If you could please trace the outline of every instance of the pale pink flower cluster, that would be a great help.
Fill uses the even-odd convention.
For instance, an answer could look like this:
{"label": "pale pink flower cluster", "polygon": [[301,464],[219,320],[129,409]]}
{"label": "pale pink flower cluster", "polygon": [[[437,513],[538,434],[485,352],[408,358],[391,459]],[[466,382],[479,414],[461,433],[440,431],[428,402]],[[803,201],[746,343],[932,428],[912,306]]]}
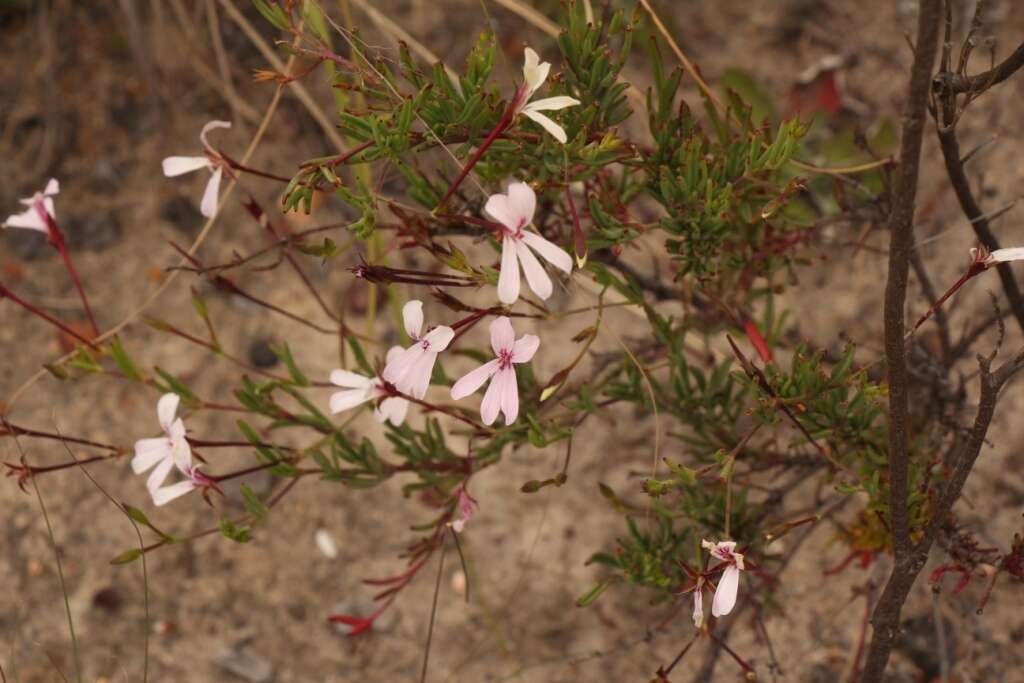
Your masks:
{"label": "pale pink flower cluster", "polygon": [[[210,481],[199,472],[199,466],[193,463],[191,448],[186,436],[186,429],[182,419],[175,416],[181,399],[176,394],[168,393],[160,398],[157,405],[158,421],[163,432],[163,436],[138,440],[135,445],[135,455],[131,462],[132,469],[137,475],[153,469],[147,481],[147,488],[155,505],[161,506],[200,487],[209,485]],[[186,478],[182,481],[164,487],[164,483],[175,467]]]}

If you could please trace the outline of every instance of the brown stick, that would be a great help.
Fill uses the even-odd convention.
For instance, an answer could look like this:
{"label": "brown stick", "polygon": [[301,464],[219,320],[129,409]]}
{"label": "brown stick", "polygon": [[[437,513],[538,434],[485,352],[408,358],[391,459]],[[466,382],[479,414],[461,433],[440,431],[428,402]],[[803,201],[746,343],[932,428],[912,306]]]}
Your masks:
{"label": "brown stick", "polygon": [[965,93],[980,94],[991,87],[1004,81],[1024,66],[1024,42],[1013,53],[1002,62],[989,70],[973,76],[968,76],[961,74],[949,74],[945,81],[944,85],[954,93],[960,94]]}
{"label": "brown stick", "polygon": [[[902,127],[900,161],[895,176],[892,204],[888,227],[890,231],[889,269],[885,294],[884,331],[890,398],[889,454],[890,506],[894,550],[897,565],[889,584],[897,577],[897,569],[906,562],[911,547],[908,504],[908,462],[909,458],[908,407],[908,375],[906,361],[904,313],[910,258],[914,243],[913,226],[924,124],[942,17],[943,0],[920,0],[916,45]],[[881,680],[896,634],[903,601],[882,599],[871,618],[874,631],[862,680],[868,683]]]}

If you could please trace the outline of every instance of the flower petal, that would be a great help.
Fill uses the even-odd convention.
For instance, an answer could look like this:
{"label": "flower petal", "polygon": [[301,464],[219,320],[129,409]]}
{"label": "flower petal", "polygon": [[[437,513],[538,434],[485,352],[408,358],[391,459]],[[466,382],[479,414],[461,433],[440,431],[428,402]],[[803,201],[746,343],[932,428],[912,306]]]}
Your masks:
{"label": "flower petal", "polygon": [[186,473],[192,468],[192,458],[191,447],[184,434],[184,426],[180,418],[176,421],[181,424],[180,434],[171,438],[171,450],[172,458],[175,464],[181,472]]}
{"label": "flower petal", "polygon": [[498,285],[498,295],[501,302],[508,305],[515,303],[519,296],[520,290],[520,280],[519,265],[517,257],[516,242],[512,237],[506,236],[502,242],[502,251]]}
{"label": "flower petal", "polygon": [[532,111],[557,111],[572,106],[581,105],[580,101],[572,97],[566,96],[555,96],[530,102],[521,110],[524,114],[527,110]]}
{"label": "flower petal", "polygon": [[48,226],[34,206],[18,214],[11,214],[3,223],[3,227],[30,229],[40,231],[44,233],[49,234]]}
{"label": "flower petal", "polygon": [[451,342],[455,333],[453,329],[449,326],[439,325],[430,330],[422,339],[429,345],[429,350],[435,353],[439,353],[445,350]]}
{"label": "flower petal", "polygon": [[371,393],[366,389],[357,388],[333,393],[329,400],[329,407],[332,413],[335,414],[355,407],[371,399]]}
{"label": "flower petal", "polygon": [[421,300],[409,300],[403,307],[403,320],[405,329],[410,338],[415,339],[419,339],[423,324],[423,305]]}
{"label": "flower petal", "polygon": [[1014,248],[1009,248],[997,249],[990,254],[987,260],[991,262],[1004,262],[1024,259],[1024,247],[1016,247]]}
{"label": "flower petal", "polygon": [[510,366],[497,373],[503,377],[500,386],[501,409],[505,417],[505,425],[511,425],[517,419],[519,410],[519,403],[517,377],[514,369]]}
{"label": "flower petal", "polygon": [[516,250],[530,288],[538,297],[545,300],[551,296],[553,290],[553,286],[550,278],[533,253],[522,241],[516,241]]}
{"label": "flower petal", "polygon": [[567,136],[564,129],[547,116],[538,112],[530,110],[524,110],[520,112],[541,126],[546,130],[559,142],[563,144],[567,143]]}
{"label": "flower petal", "polygon": [[541,63],[539,56],[532,48],[526,47],[524,50],[524,64],[523,69],[524,79],[528,87],[527,100],[542,85],[547,78],[551,67],[550,63],[545,62]]}
{"label": "flower petal", "polygon": [[172,425],[175,421],[175,417],[180,401],[180,395],[173,393],[167,393],[162,395],[158,401],[157,410],[158,422],[165,433],[170,434]]}
{"label": "flower petal", "polygon": [[515,341],[514,332],[510,319],[503,316],[495,319],[490,326],[490,336],[492,348],[496,356],[500,356],[502,352],[511,350]]}
{"label": "flower petal", "polygon": [[56,178],[50,178],[43,192],[44,195],[49,196],[53,196],[59,194],[60,189],[59,182]]}
{"label": "flower petal", "polygon": [[226,128],[230,128],[232,124],[230,122],[219,120],[212,120],[204,125],[200,133],[200,140],[205,148],[212,148],[208,142],[207,137],[208,133],[215,129]]}
{"label": "flower petal", "polygon": [[725,569],[720,579],[713,599],[712,608],[712,616],[719,617],[729,614],[734,607],[737,599],[739,577],[740,571],[734,565],[729,565]]}
{"label": "flower petal", "polygon": [[135,444],[135,454],[131,462],[132,469],[135,474],[140,474],[152,468],[157,462],[166,457],[171,457],[171,446],[169,440],[165,437],[158,437],[138,440]]}
{"label": "flower petal", "polygon": [[151,494],[162,485],[170,473],[174,466],[174,462],[173,458],[166,458],[160,461],[148,478],[146,485]]}
{"label": "flower petal", "polygon": [[331,383],[341,387],[363,389],[370,387],[373,382],[372,379],[363,375],[342,369],[335,369],[330,374],[329,378]]}
{"label": "flower petal", "polygon": [[508,199],[507,203],[512,213],[516,218],[515,231],[532,222],[536,207],[536,194],[529,184],[522,182],[516,182],[509,185],[507,192]]}
{"label": "flower petal", "polygon": [[381,422],[388,421],[395,426],[399,426],[404,422],[408,409],[409,401],[400,397],[390,397],[383,400],[375,413],[376,418]]}
{"label": "flower petal", "polygon": [[414,366],[404,381],[407,383],[408,389],[398,387],[418,400],[422,399],[425,395],[429,387],[432,371],[438,354],[434,351],[426,351]]}
{"label": "flower petal", "polygon": [[173,156],[162,159],[163,174],[167,177],[174,177],[196,171],[197,170],[210,167],[210,162],[208,158],[204,156],[198,157]]}
{"label": "flower petal", "polygon": [[421,344],[417,342],[411,346],[403,350],[387,363],[382,373],[383,379],[399,388],[402,391],[406,391],[402,387],[407,384],[404,380],[411,370],[426,351]]}
{"label": "flower petal", "polygon": [[459,379],[451,388],[451,396],[453,400],[460,400],[470,395],[475,392],[490,378],[497,372],[500,364],[499,359],[494,359],[471,371]]}
{"label": "flower petal", "polygon": [[539,347],[540,341],[538,336],[530,334],[526,334],[514,343],[512,349],[512,363],[524,363],[530,361],[535,354]]}
{"label": "flower petal", "polygon": [[405,349],[398,345],[393,345],[388,351],[386,355],[385,362],[386,364],[391,362]]}
{"label": "flower petal", "polygon": [[213,172],[206,186],[200,206],[200,213],[205,217],[210,218],[214,216],[218,207],[218,198],[219,188],[223,172],[221,168],[217,168]]}
{"label": "flower petal", "polygon": [[517,227],[520,217],[514,210],[510,204],[508,196],[504,194],[494,194],[489,196],[484,208],[484,212],[494,220],[503,225],[510,230],[514,231],[518,229]]}
{"label": "flower petal", "polygon": [[195,484],[190,480],[185,480],[169,486],[159,488],[151,492],[155,506],[162,506],[177,498],[187,494],[196,488]]}
{"label": "flower petal", "polygon": [[535,251],[543,258],[557,268],[568,274],[571,274],[572,266],[572,258],[567,252],[557,245],[538,234],[530,231],[523,231],[522,237],[522,241]]}
{"label": "flower petal", "polygon": [[504,372],[496,372],[492,378],[481,404],[480,410],[482,423],[488,426],[494,423],[498,415],[501,408],[501,386],[505,376]]}

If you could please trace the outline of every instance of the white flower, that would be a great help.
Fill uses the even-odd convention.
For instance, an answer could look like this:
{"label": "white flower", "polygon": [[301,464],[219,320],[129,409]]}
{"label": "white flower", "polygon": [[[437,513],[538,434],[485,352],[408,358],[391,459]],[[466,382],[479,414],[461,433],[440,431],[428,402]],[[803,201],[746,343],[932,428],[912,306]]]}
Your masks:
{"label": "white flower", "polygon": [[[395,396],[389,396],[381,378],[371,378],[345,370],[337,369],[330,374],[330,381],[334,384],[346,388],[346,390],[334,393],[329,400],[330,409],[332,413],[342,412],[370,400],[383,399],[374,411],[374,415],[379,422],[390,421],[393,426],[400,426],[405,418],[409,403],[407,399]],[[388,351],[386,359],[388,363],[396,359],[403,349],[395,345]]]}
{"label": "white flower", "polygon": [[729,614],[735,606],[737,597],[740,572],[744,569],[744,558],[742,554],[734,552],[736,543],[732,541],[712,542],[702,539],[702,547],[708,550],[711,556],[728,564],[719,580],[714,596],[712,606],[712,616],[719,617]]}
{"label": "white flower", "polygon": [[[191,449],[185,435],[186,430],[182,419],[175,416],[180,400],[179,396],[172,393],[162,395],[157,404],[158,421],[165,435],[161,437],[142,439],[135,443],[135,455],[131,462],[134,473],[140,474],[156,466],[147,481],[147,486],[155,505],[161,506],[181,496],[202,485],[205,479],[198,471],[198,466],[193,466]],[[168,486],[162,486],[175,465],[187,479]]]}
{"label": "white flower", "polygon": [[552,282],[533,252],[538,254],[551,264],[568,274],[572,271],[572,257],[558,246],[534,232],[525,229],[532,221],[536,206],[536,195],[528,183],[514,182],[508,186],[508,193],[491,195],[483,209],[487,214],[502,225],[502,253],[498,289],[499,299],[506,304],[512,304],[518,299],[520,288],[520,264],[532,291],[543,300],[549,298],[553,290]]}
{"label": "white flower", "polygon": [[970,252],[973,260],[981,264],[986,268],[998,263],[1019,260],[1024,260],[1024,247],[1015,247],[1013,248],[1002,248],[988,253],[983,249],[972,248]]}
{"label": "white flower", "polygon": [[6,228],[20,228],[41,231],[49,236],[50,230],[46,215],[55,220],[55,212],[53,199],[59,192],[59,183],[56,179],[51,178],[42,192],[37,192],[31,197],[19,201],[28,207],[24,212],[10,215],[1,225]]}
{"label": "white flower", "polygon": [[200,139],[206,152],[204,156],[189,157],[183,156],[173,156],[162,159],[163,172],[166,177],[173,177],[205,168],[211,171],[212,175],[206,186],[200,206],[201,215],[209,218],[215,214],[217,209],[219,188],[223,172],[221,162],[217,161],[219,157],[208,142],[206,136],[211,130],[219,128],[231,128],[231,122],[214,120],[205,124],[200,134]]}
{"label": "white flower", "polygon": [[514,423],[518,415],[519,405],[517,378],[513,364],[529,362],[538,349],[540,341],[538,336],[527,334],[517,340],[509,318],[501,317],[494,320],[490,326],[491,344],[496,358],[470,372],[457,381],[451,389],[452,399],[458,400],[472,394],[490,379],[490,384],[481,404],[481,417],[484,425],[492,425],[500,412],[504,413],[506,425]]}
{"label": "white flower", "polygon": [[422,400],[428,389],[433,368],[437,355],[447,347],[454,337],[454,330],[447,326],[438,326],[431,329],[421,337],[423,322],[422,301],[412,299],[403,306],[403,318],[405,329],[413,342],[411,346],[393,355],[390,354],[382,375],[383,379],[392,384],[400,391]]}
{"label": "white flower", "polygon": [[547,116],[538,112],[545,111],[556,111],[571,106],[579,105],[580,101],[574,98],[566,96],[557,96],[530,102],[530,98],[534,95],[547,78],[552,64],[546,62],[540,63],[538,54],[527,46],[524,53],[525,57],[523,69],[524,83],[517,92],[514,107],[515,114],[521,113],[540,125],[561,143],[566,143],[567,137],[564,129]]}

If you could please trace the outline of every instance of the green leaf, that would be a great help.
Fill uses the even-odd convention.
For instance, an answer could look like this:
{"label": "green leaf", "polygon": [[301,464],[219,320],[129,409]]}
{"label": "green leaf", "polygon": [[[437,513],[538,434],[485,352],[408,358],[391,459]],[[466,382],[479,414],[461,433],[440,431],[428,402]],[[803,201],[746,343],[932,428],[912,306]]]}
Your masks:
{"label": "green leaf", "polygon": [[111,341],[110,346],[111,356],[121,373],[128,379],[136,381],[141,381],[141,375],[122,345],[119,337],[115,336]]}
{"label": "green leaf", "polygon": [[272,345],[271,350],[285,365],[288,370],[294,383],[300,386],[309,386],[310,382],[297,366],[287,343],[279,345]]}
{"label": "green leaf", "polygon": [[120,565],[132,563],[143,555],[141,549],[135,548],[123,552],[109,561],[110,565]]}
{"label": "green leaf", "polygon": [[122,504],[122,508],[127,515],[133,520],[138,523],[151,528],[152,526],[147,516],[139,509],[126,504]]}
{"label": "green leaf", "polygon": [[269,510],[247,484],[242,484],[240,490],[244,505],[248,513],[257,521],[263,519]]}
{"label": "green leaf", "polygon": [[576,600],[576,607],[587,607],[599,598],[608,587],[613,583],[613,579],[609,579],[592,588]]}

